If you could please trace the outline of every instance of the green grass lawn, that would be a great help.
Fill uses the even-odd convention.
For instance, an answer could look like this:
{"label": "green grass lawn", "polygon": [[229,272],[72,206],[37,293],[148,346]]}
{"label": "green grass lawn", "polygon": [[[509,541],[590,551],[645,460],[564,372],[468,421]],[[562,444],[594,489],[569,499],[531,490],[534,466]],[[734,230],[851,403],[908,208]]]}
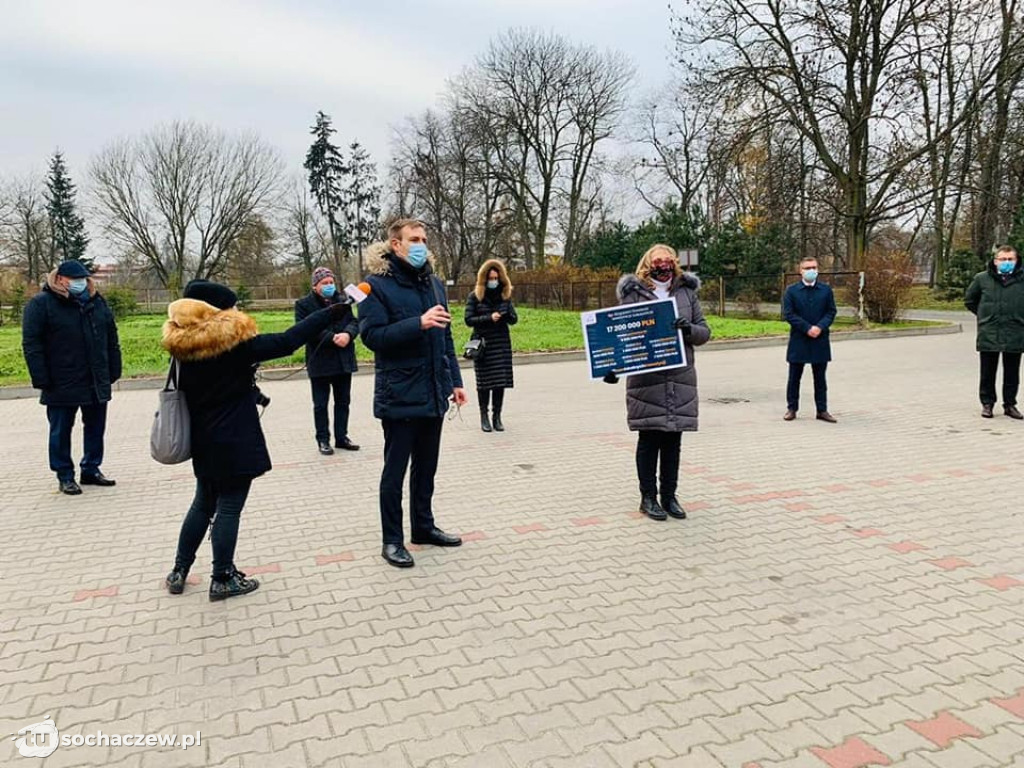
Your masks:
{"label": "green grass lawn", "polygon": [[[517,307],[520,321],[512,330],[513,349],[517,352],[531,352],[581,349],[583,345],[579,313]],[[166,354],[160,346],[161,327],[165,318],[161,315],[138,315],[120,321],[118,325],[123,355],[125,377],[159,375],[166,370]],[[782,320],[708,316],[714,339],[733,339],[783,335],[788,333],[788,325]],[[29,382],[21,350],[21,328],[5,324],[0,329],[0,386],[24,385]],[[292,312],[253,312],[261,332],[283,331],[293,323]],[[460,351],[471,330],[461,322],[462,307],[452,305],[456,321],[453,325],[456,349]],[[303,364],[305,353],[301,350],[290,357],[275,361],[274,365],[293,366]],[[357,355],[360,361],[372,361],[372,353],[357,341]],[[837,318],[835,330],[849,329],[855,322],[849,318]],[[903,322],[885,328],[928,325],[924,322]]]}
{"label": "green grass lawn", "polygon": [[937,297],[933,291],[927,286],[912,286],[907,309],[952,311],[965,311],[962,296],[951,300]]}

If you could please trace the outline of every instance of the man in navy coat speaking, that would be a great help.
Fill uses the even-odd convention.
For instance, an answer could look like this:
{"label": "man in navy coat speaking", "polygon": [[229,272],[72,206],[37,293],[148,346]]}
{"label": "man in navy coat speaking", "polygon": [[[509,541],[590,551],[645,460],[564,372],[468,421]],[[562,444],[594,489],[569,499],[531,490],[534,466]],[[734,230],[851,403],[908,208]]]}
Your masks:
{"label": "man in navy coat speaking", "polygon": [[795,420],[799,407],[800,385],[805,365],[809,363],[812,368],[817,419],[830,423],[836,423],[836,419],[828,412],[826,370],[831,357],[829,329],[837,314],[834,296],[831,287],[818,281],[818,263],[814,257],[806,257],[800,263],[801,281],[788,287],[783,297],[783,316],[791,327],[787,353],[789,372],[787,388],[787,410],[784,417],[786,421]]}

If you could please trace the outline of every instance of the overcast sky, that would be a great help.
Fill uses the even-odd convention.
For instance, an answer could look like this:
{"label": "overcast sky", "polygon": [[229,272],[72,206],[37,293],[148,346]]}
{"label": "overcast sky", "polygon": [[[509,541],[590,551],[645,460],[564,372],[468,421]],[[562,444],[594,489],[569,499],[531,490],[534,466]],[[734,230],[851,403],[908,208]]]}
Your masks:
{"label": "overcast sky", "polygon": [[134,135],[173,119],[194,119],[230,130],[254,129],[281,151],[290,167],[299,171],[309,139],[308,129],[318,108],[333,116],[340,144],[359,138],[382,167],[389,151],[392,126],[434,104],[447,78],[472,61],[493,35],[515,25],[560,33],[574,40],[627,53],[637,67],[640,90],[660,86],[670,75],[669,9],[665,0],[335,0],[174,0],[0,0],[0,177],[44,171],[48,155],[58,146],[65,151],[74,178],[83,180],[89,157],[112,138]]}

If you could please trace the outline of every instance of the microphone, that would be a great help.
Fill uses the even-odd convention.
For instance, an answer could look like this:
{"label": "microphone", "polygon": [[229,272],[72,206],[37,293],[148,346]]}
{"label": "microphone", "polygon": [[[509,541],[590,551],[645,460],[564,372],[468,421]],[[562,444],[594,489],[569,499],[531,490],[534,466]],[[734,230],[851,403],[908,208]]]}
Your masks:
{"label": "microphone", "polygon": [[345,304],[359,304],[368,297],[372,290],[371,285],[365,282],[361,282],[357,285],[349,284],[344,289],[345,297],[342,302]]}

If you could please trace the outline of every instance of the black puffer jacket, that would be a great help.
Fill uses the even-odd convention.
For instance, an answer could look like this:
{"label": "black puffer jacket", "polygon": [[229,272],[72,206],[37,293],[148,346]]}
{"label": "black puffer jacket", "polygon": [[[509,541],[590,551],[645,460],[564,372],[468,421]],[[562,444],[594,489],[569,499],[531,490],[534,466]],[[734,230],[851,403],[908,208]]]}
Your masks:
{"label": "black puffer jacket", "polygon": [[111,310],[90,279],[87,300],[81,301],[56,282],[56,269],[48,277],[43,290],[29,301],[24,312],[22,331],[22,348],[33,386],[41,391],[40,403],[54,406],[77,406],[108,402],[111,398],[111,385],[122,376],[122,359],[117,330]]}
{"label": "black puffer jacket", "polygon": [[257,409],[254,370],[259,362],[289,355],[324,329],[331,320],[331,309],[319,311],[282,333],[259,335],[254,319],[235,309],[219,310],[211,305],[194,299],[181,299],[170,304],[163,332],[163,345],[180,364],[179,387],[185,394],[190,414],[193,470],[196,477],[260,476],[272,468]]}
{"label": "black puffer jacket", "polygon": [[[311,291],[308,295],[297,301],[294,308],[296,323],[320,310],[335,305],[341,305],[337,311],[336,317],[327,328],[307,343],[305,349],[307,374],[310,378],[327,377],[356,372],[358,367],[355,352],[355,341],[359,331],[359,323],[350,309],[337,294],[327,300],[320,297],[315,291]],[[351,338],[350,344],[342,348],[333,343],[333,336],[338,333],[348,333]]]}

